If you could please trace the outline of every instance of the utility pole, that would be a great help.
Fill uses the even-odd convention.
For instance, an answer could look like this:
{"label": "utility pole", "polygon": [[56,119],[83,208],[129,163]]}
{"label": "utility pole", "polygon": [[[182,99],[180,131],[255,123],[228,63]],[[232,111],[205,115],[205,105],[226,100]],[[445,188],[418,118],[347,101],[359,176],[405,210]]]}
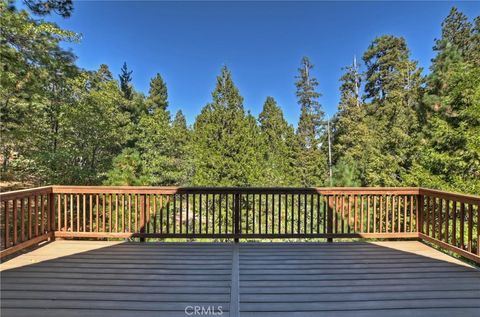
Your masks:
{"label": "utility pole", "polygon": [[356,56],[354,54],[353,64],[355,80],[355,90],[356,106],[359,107],[359,82],[358,69],[356,60]]}
{"label": "utility pole", "polygon": [[327,114],[327,125],[328,143],[329,161],[329,178],[330,188],[333,184],[332,183],[332,156],[331,145],[330,120],[329,116]]}

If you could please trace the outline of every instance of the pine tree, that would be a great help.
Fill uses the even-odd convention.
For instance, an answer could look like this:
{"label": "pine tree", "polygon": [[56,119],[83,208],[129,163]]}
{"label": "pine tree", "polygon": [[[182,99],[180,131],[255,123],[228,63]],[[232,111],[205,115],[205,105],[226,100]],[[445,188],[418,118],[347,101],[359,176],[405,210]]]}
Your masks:
{"label": "pine tree", "polygon": [[267,97],[262,111],[259,115],[259,119],[260,127],[265,145],[264,162],[263,185],[278,186],[292,186],[295,182],[293,166],[294,162],[294,157],[291,145],[295,138],[293,128],[284,118],[283,113],[273,97]]}
{"label": "pine tree", "polygon": [[[467,16],[453,7],[448,15],[442,23],[442,37],[436,40],[433,50],[437,52],[436,57],[432,60],[431,71],[431,76],[428,77],[428,86],[430,98],[441,95],[445,88],[445,77],[449,76],[448,72],[452,69],[452,65],[465,60],[471,54],[472,26]],[[435,104],[439,101],[430,99],[425,102],[431,105]]]}
{"label": "pine tree", "polygon": [[419,130],[418,117],[419,99],[422,81],[421,70],[417,68],[417,63],[409,59],[409,51],[404,39],[392,36],[383,36],[375,39],[364,54],[363,58],[366,66],[365,91],[368,102],[368,106],[366,121],[372,132],[372,138],[371,142],[374,146],[365,175],[368,185],[397,186],[402,183],[403,174],[410,168],[416,150],[417,142],[417,135]]}
{"label": "pine tree", "polygon": [[480,193],[480,90],[480,66],[476,57],[479,51],[471,49],[478,45],[478,16],[474,22],[474,27],[470,30],[471,25],[464,14],[453,8],[448,16],[442,24],[442,38],[436,41],[434,48],[437,52],[437,56],[432,60],[431,73],[428,77],[425,95],[423,99],[427,120],[423,130],[420,147],[418,156],[406,180],[407,184],[450,190],[468,192],[476,194]]}
{"label": "pine tree", "polygon": [[[124,100],[119,105],[120,110],[127,113],[130,117],[130,119],[133,123],[138,124],[140,119],[143,114],[147,112],[147,106],[145,101],[145,97],[143,94],[136,91],[132,83],[132,72],[134,71],[129,71],[126,62],[122,65],[121,73],[119,76],[119,80],[120,88],[124,96]],[[132,136],[132,139],[129,145],[130,148],[135,141],[135,136]]]}
{"label": "pine tree", "polygon": [[345,178],[338,173],[348,172],[348,176],[344,179],[352,179],[351,183],[355,183],[353,179],[357,180],[363,176],[368,157],[370,134],[369,129],[365,122],[366,109],[360,95],[361,77],[358,66],[355,58],[353,64],[345,68],[345,72],[340,79],[341,83],[340,90],[341,95],[337,113],[333,121],[334,130],[333,135],[333,162],[337,166],[334,179]]}
{"label": "pine tree", "polygon": [[142,160],[144,173],[148,176],[150,185],[175,185],[176,181],[173,171],[175,167],[175,163],[172,156],[173,149],[171,123],[170,113],[162,109],[158,108],[153,114],[143,114],[138,124],[138,139],[134,146],[140,154]]}
{"label": "pine tree", "polygon": [[112,165],[112,169],[108,171],[106,179],[103,184],[113,186],[133,186],[150,185],[150,178],[143,172],[143,162],[139,152],[131,148],[125,148],[123,152],[114,159]]}
{"label": "pine tree", "polygon": [[250,115],[245,113],[243,106],[243,99],[233,81],[229,70],[225,65],[217,79],[217,84],[212,94],[212,102],[204,107],[194,123],[190,152],[194,154],[192,160],[193,176],[192,181],[194,185],[211,186],[245,186],[258,184],[261,172],[261,149],[260,132],[255,119]]}
{"label": "pine tree", "polygon": [[174,119],[172,123],[172,134],[171,134],[173,145],[171,154],[173,158],[174,162],[174,174],[175,184],[179,186],[182,185],[187,185],[190,181],[189,176],[191,176],[191,172],[189,167],[188,146],[190,139],[190,131],[187,126],[186,118],[180,109],[176,114]]}
{"label": "pine tree", "polygon": [[121,69],[121,73],[119,76],[120,88],[124,95],[124,97],[128,100],[132,100],[133,96],[133,89],[131,84],[133,71],[129,71],[126,63],[125,61]]}
{"label": "pine tree", "polygon": [[97,76],[95,77],[99,78],[99,81],[103,82],[107,81],[111,81],[113,80],[113,76],[107,64],[101,64],[97,72],[96,73]]}
{"label": "pine tree", "polygon": [[310,74],[314,66],[307,57],[302,57],[301,66],[298,70],[299,74],[296,78],[297,82],[295,83],[297,90],[296,95],[301,109],[301,113],[297,131],[298,147],[296,164],[301,186],[319,186],[323,184],[326,178],[327,163],[326,156],[321,147],[325,128],[324,113],[318,99],[322,95],[315,90],[319,82]]}
{"label": "pine tree", "polygon": [[449,44],[457,49],[456,50],[460,51],[462,55],[466,54],[469,50],[471,37],[472,28],[472,24],[468,21],[468,17],[463,13],[459,11],[456,7],[452,7],[448,15],[442,23],[442,35],[441,39],[436,41],[436,44],[433,49],[439,52],[446,48]]}
{"label": "pine tree", "polygon": [[158,72],[155,77],[151,79],[150,84],[149,95],[146,101],[147,111],[152,114],[155,110],[155,109],[160,108],[166,110],[168,106],[168,96],[166,83]]}
{"label": "pine tree", "polygon": [[480,16],[478,16],[474,19],[474,23],[472,29],[472,33],[470,43],[471,45],[468,56],[468,60],[476,67],[480,67]]}

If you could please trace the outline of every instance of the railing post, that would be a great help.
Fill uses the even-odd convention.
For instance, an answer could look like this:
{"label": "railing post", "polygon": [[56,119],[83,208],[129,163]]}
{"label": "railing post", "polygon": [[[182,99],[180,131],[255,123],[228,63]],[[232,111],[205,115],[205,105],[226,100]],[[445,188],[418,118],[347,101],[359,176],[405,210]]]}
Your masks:
{"label": "railing post", "polygon": [[[144,195],[140,195],[140,204],[141,208],[140,213],[140,234],[145,233],[145,216],[146,208],[145,206],[146,202],[145,197]],[[140,237],[140,242],[145,242],[145,237]]]}
{"label": "railing post", "polygon": [[239,241],[238,235],[240,234],[240,194],[236,193],[234,197],[234,242],[236,243],[240,242]]}
{"label": "railing post", "polygon": [[422,194],[418,194],[417,197],[416,215],[417,231],[419,233],[423,233],[423,226],[424,206],[424,197]]}
{"label": "railing post", "polygon": [[[333,213],[332,204],[333,204],[331,200],[332,196],[327,196],[327,200],[326,204],[327,208],[327,234],[332,234],[333,232]],[[333,242],[333,238],[327,238],[327,242],[331,243]]]}
{"label": "railing post", "polygon": [[50,242],[51,241],[55,241],[55,232],[56,228],[55,221],[55,195],[52,191],[48,196],[48,204],[49,208],[48,217],[48,230],[51,234]]}

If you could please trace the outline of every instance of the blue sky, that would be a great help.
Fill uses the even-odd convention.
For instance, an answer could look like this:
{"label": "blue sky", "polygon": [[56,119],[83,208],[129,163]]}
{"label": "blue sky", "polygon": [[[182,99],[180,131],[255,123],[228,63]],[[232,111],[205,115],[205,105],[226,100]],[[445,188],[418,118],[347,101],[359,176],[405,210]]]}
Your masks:
{"label": "blue sky", "polygon": [[73,16],[69,19],[48,17],[62,27],[82,34],[82,41],[77,44],[69,45],[78,57],[78,65],[87,69],[97,69],[100,64],[106,63],[116,76],[125,60],[133,73],[133,82],[138,91],[148,92],[149,79],[160,72],[168,84],[170,107],[172,113],[181,108],[191,124],[204,105],[210,101],[216,78],[222,65],[226,64],[231,69],[236,83],[245,99],[245,108],[257,115],[261,110],[265,98],[269,95],[273,96],[282,108],[288,121],[295,125],[300,114],[295,95],[294,78],[302,56],[309,56],[315,66],[314,74],[319,80],[319,90],[323,95],[320,100],[327,114],[333,115],[336,111],[339,97],[338,89],[343,67],[351,62],[355,54],[359,59],[375,37],[385,34],[391,34],[405,37],[413,56],[427,72],[430,60],[434,55],[432,48],[435,38],[440,37],[440,26],[453,4],[472,19],[480,13],[480,2],[302,2],[298,3],[282,2],[139,2],[117,1],[75,1]]}

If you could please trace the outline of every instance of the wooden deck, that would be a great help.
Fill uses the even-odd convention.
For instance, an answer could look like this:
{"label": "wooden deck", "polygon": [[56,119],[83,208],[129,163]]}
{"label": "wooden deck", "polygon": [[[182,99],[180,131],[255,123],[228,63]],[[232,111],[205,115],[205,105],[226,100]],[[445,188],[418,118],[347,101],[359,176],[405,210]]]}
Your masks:
{"label": "wooden deck", "polygon": [[[416,241],[317,244],[313,243],[217,244],[195,243],[138,243],[90,241],[56,241],[1,264],[1,317],[18,316],[63,316],[139,317],[146,316],[203,316],[218,316],[409,316],[480,316],[480,271]],[[196,314],[195,307],[200,307]]]}

